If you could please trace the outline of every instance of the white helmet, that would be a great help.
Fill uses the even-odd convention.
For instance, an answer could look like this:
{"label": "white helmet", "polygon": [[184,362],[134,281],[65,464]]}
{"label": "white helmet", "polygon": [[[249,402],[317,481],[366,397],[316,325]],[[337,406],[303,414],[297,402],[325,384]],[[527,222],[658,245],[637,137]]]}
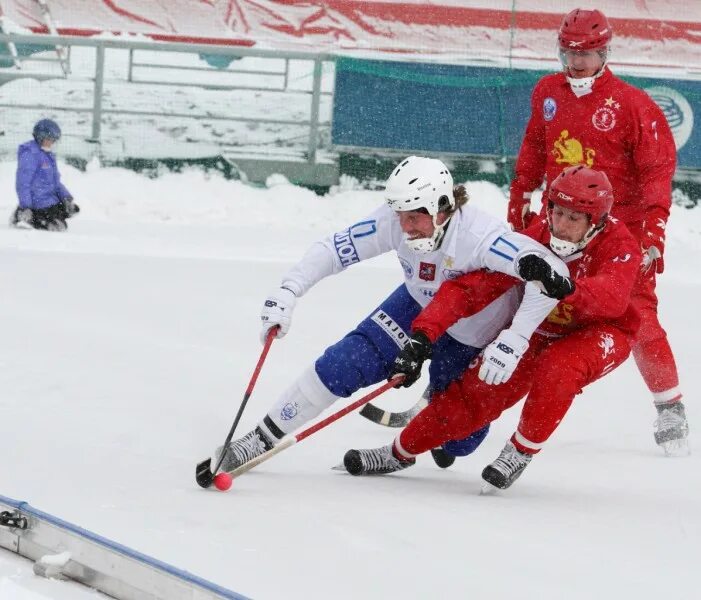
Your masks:
{"label": "white helmet", "polygon": [[455,206],[453,191],[453,179],[448,169],[441,160],[423,157],[410,156],[399,163],[386,182],[385,196],[388,206],[395,211],[411,211],[424,209],[433,217],[434,232],[432,236],[427,238],[410,239],[405,236],[405,242],[410,249],[423,253],[432,252],[442,239],[449,219],[440,225],[436,223],[438,213],[443,212],[451,212]]}

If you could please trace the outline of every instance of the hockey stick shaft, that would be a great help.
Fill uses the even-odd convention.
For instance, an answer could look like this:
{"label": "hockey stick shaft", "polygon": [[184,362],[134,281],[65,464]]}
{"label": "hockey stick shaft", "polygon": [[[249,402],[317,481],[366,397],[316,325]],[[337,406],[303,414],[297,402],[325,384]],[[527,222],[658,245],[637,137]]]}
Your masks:
{"label": "hockey stick shaft", "polygon": [[[244,394],[243,399],[230,430],[223,444],[223,448],[226,449],[232,438],[256,383],[273,341],[277,333],[278,327],[276,326],[269,329],[264,346],[246,390]],[[220,467],[226,452],[221,452],[212,473],[216,474]]]}
{"label": "hockey stick shaft", "polygon": [[295,435],[288,436],[271,449],[250,461],[229,472],[233,479],[237,477],[293,445],[305,439],[363,405],[390,389],[394,388],[401,383],[403,376],[400,376],[386,383],[335,413]]}

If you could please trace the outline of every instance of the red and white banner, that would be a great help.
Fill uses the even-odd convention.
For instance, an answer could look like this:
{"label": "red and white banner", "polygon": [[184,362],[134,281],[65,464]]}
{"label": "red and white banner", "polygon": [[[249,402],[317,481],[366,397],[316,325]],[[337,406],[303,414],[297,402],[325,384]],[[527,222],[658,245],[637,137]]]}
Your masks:
{"label": "red and white banner", "polygon": [[[565,12],[580,5],[578,0],[168,0],[46,0],[59,33],[89,35],[102,32],[145,35],[157,40],[172,40],[261,46],[271,48],[325,49],[331,51],[362,51],[450,55],[462,57],[541,59],[554,57],[555,33]],[[614,61],[635,64],[669,66],[701,65],[701,3],[682,0],[600,0],[595,4],[609,16],[614,29]],[[0,0],[0,13],[5,20],[36,32],[47,32],[46,24],[36,0]]]}

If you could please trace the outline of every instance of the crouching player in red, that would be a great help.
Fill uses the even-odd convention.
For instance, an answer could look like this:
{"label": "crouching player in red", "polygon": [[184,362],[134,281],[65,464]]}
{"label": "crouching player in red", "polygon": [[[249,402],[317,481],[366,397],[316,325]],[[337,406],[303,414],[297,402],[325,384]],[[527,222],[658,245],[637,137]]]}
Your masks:
{"label": "crouching player in red", "polygon": [[[566,169],[552,182],[546,220],[540,220],[522,232],[547,245],[567,262],[572,279],[555,274],[544,260],[532,254],[519,259],[518,271],[526,280],[540,283],[545,294],[561,301],[528,342],[516,347],[493,341],[491,359],[502,362],[508,375],[505,381],[489,381],[484,366],[469,368],[460,379],[432,397],[431,403],[411,421],[390,446],[377,449],[348,451],[343,459],[347,470],[354,475],[393,472],[414,464],[416,456],[452,440],[461,440],[498,418],[503,411],[527,396],[518,428],[497,459],[483,470],[482,479],[499,489],[506,489],[516,480],[562,421],[576,395],[586,386],[621,365],[630,354],[632,340],[639,326],[639,316],[630,303],[631,291],[638,274],[641,257],[638,243],[623,224],[608,216],[613,200],[612,186],[605,174],[580,165]],[[486,296],[503,293],[516,280],[495,273],[489,290],[473,285],[485,277],[479,271],[444,283],[432,301],[412,324],[413,336],[396,359],[393,374],[404,374],[404,385],[410,385],[419,378],[422,363],[431,356],[431,345],[458,319],[471,314],[473,305],[483,302]]]}

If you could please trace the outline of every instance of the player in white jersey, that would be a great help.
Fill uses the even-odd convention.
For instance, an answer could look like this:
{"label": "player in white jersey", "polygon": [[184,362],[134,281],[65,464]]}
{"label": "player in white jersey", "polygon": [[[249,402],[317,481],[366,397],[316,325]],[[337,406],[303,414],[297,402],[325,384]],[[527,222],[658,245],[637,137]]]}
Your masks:
{"label": "player in white jersey", "polygon": [[[331,346],[278,399],[255,429],[228,446],[221,467],[230,471],[271,448],[287,435],[315,417],[340,397],[348,397],[359,389],[387,379],[395,358],[409,338],[410,323],[429,302],[443,281],[484,268],[520,278],[514,267],[522,256],[534,253],[546,259],[561,274],[568,275],[567,266],[542,245],[525,236],[511,231],[506,223],[468,205],[464,186],[454,188],[451,173],[440,160],[412,156],[398,164],[386,182],[386,204],[361,221],[313,245],[299,262],[282,279],[281,285],[266,299],[261,313],[263,341],[270,327],[278,326],[278,339],[288,333],[295,302],[321,280],[358,262],[395,250],[404,273],[404,282],[343,339]],[[558,303],[545,295],[532,283],[513,287],[475,315],[459,321],[435,343],[429,371],[431,389],[442,390],[458,377],[486,345],[482,370],[488,383],[507,380],[527,346],[533,331]],[[487,433],[487,428],[472,435],[472,449],[476,448]]]}

